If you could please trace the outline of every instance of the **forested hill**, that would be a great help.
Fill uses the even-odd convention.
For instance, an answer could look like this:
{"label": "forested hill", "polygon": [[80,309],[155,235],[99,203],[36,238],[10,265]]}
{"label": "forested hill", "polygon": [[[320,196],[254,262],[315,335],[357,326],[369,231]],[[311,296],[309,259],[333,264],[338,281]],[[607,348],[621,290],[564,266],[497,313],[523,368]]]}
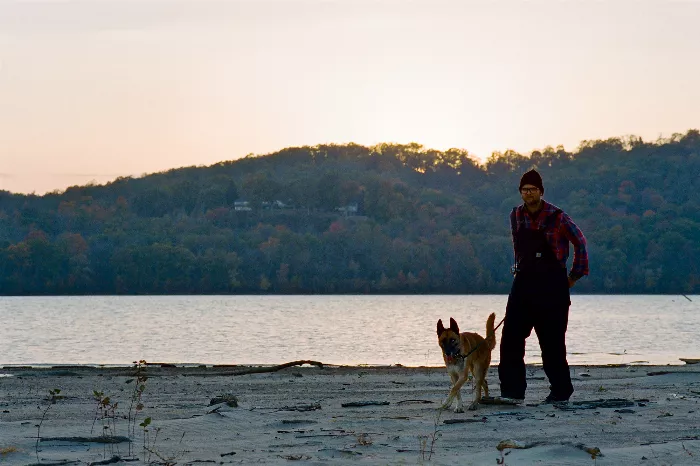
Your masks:
{"label": "forested hill", "polygon": [[534,166],[543,174],[546,199],[564,209],[584,231],[589,243],[591,275],[576,284],[578,293],[700,293],[700,132],[694,130],[652,143],[633,137],[583,142],[573,154],[558,147],[523,155],[510,151],[495,154],[481,165],[464,150],[434,151],[415,144],[383,144],[370,148],[352,144],[289,148],[266,156],[251,156],[206,167],[188,167],[137,178],[120,178],[104,186],[82,186],[40,196],[0,192],[0,294],[353,293],[506,293],[510,287],[512,250],[508,219],[511,208],[521,202],[517,191],[520,174]]}

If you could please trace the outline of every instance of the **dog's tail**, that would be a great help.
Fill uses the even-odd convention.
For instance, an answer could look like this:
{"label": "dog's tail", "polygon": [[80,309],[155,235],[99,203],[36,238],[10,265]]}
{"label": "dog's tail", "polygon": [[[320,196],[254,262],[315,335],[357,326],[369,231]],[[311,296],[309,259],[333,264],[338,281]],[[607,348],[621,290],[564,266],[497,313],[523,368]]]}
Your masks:
{"label": "dog's tail", "polygon": [[490,350],[494,349],[496,345],[496,337],[494,327],[495,317],[495,313],[491,313],[487,319],[486,328],[486,340]]}

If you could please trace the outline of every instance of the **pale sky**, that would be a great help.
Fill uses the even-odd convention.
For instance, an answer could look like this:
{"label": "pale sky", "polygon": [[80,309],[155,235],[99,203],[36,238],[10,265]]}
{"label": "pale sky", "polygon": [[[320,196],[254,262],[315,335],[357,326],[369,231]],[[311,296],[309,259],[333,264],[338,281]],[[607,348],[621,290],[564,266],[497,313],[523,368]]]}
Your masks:
{"label": "pale sky", "polygon": [[434,149],[464,148],[483,160],[493,152],[511,149],[524,153],[550,145],[574,150],[582,140],[635,134],[649,140],[700,127],[700,1],[526,1],[402,0],[0,0],[0,189],[37,194],[76,185],[194,165],[206,165],[293,146],[339,143],[417,142]]}

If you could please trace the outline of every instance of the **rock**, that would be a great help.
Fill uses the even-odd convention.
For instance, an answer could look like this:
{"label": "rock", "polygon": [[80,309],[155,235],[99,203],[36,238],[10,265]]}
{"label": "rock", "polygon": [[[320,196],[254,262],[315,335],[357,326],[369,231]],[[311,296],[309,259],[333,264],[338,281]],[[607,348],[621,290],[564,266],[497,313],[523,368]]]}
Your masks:
{"label": "rock", "polygon": [[211,399],[208,406],[212,406],[217,404],[226,403],[230,407],[238,407],[238,401],[237,397],[233,395],[228,394],[220,396]]}

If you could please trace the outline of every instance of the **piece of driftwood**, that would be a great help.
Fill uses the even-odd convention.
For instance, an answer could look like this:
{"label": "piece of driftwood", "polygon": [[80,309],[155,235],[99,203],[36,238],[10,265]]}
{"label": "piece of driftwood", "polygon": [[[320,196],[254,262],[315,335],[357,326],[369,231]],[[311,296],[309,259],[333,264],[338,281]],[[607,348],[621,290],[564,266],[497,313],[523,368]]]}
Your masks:
{"label": "piece of driftwood", "polygon": [[358,402],[354,402],[342,403],[341,406],[344,407],[353,407],[374,406],[380,406],[387,405],[391,404],[387,401],[360,401]]}
{"label": "piece of driftwood", "polygon": [[264,373],[275,372],[289,367],[296,366],[300,366],[305,364],[312,365],[323,368],[323,363],[317,361],[305,360],[298,360],[274,366],[264,367],[252,367],[236,372],[227,375],[236,376],[260,373]]}
{"label": "piece of driftwood", "polygon": [[614,408],[624,408],[634,406],[635,402],[625,399],[598,399],[600,400],[581,401],[562,403],[554,403],[553,406],[558,409],[572,411],[570,410],[585,409]]}
{"label": "piece of driftwood", "polygon": [[431,404],[434,402],[429,400],[415,399],[409,399],[407,400],[403,400],[396,403],[398,405],[407,403],[418,404]]}
{"label": "piece of driftwood", "polygon": [[343,432],[341,433],[335,433],[313,434],[306,434],[296,435],[295,438],[302,438],[323,437],[344,437],[352,435],[355,435],[352,433],[347,432]]}
{"label": "piece of driftwood", "polygon": [[80,461],[61,460],[61,461],[50,463],[30,463],[26,466],[62,466],[75,464],[79,464],[82,462]]}
{"label": "piece of driftwood", "polygon": [[278,455],[278,457],[291,461],[310,460],[311,456],[306,455],[302,454],[297,454],[299,455]]}
{"label": "piece of driftwood", "polygon": [[148,366],[159,366],[163,368],[173,368],[177,367],[176,364],[171,363],[157,362],[146,362],[145,365]]}
{"label": "piece of driftwood", "polygon": [[700,359],[688,358],[680,358],[678,359],[688,364],[696,364],[700,363]]}
{"label": "piece of driftwood", "polygon": [[487,417],[483,417],[479,419],[473,418],[463,418],[451,419],[447,419],[442,422],[445,424],[451,424],[472,423],[483,423],[487,422]]}
{"label": "piece of driftwood", "polygon": [[74,437],[43,437],[39,440],[43,442],[52,441],[72,442],[85,443],[96,443],[113,444],[125,442],[132,442],[128,437],[120,436],[106,436],[84,437],[76,436]]}
{"label": "piece of driftwood", "polygon": [[510,399],[506,399],[499,397],[482,397],[479,402],[480,404],[503,405],[518,405],[522,403],[522,401],[519,401]]}
{"label": "piece of driftwood", "polygon": [[589,454],[593,460],[599,457],[603,457],[606,455],[603,455],[598,447],[589,447],[582,443],[562,442],[562,445],[568,445],[572,446]]}
{"label": "piece of driftwood", "polygon": [[276,410],[279,411],[295,411],[304,412],[318,410],[322,409],[321,405],[317,403],[314,404],[307,405],[287,406],[282,407]]}
{"label": "piece of driftwood", "polygon": [[131,462],[138,461],[138,458],[123,458],[119,456],[115,455],[109,459],[89,463],[89,466],[94,466],[112,464],[123,462]]}
{"label": "piece of driftwood", "polygon": [[543,442],[526,442],[515,440],[510,439],[508,440],[504,440],[500,442],[497,446],[497,450],[502,451],[506,449],[528,449],[543,444]]}

